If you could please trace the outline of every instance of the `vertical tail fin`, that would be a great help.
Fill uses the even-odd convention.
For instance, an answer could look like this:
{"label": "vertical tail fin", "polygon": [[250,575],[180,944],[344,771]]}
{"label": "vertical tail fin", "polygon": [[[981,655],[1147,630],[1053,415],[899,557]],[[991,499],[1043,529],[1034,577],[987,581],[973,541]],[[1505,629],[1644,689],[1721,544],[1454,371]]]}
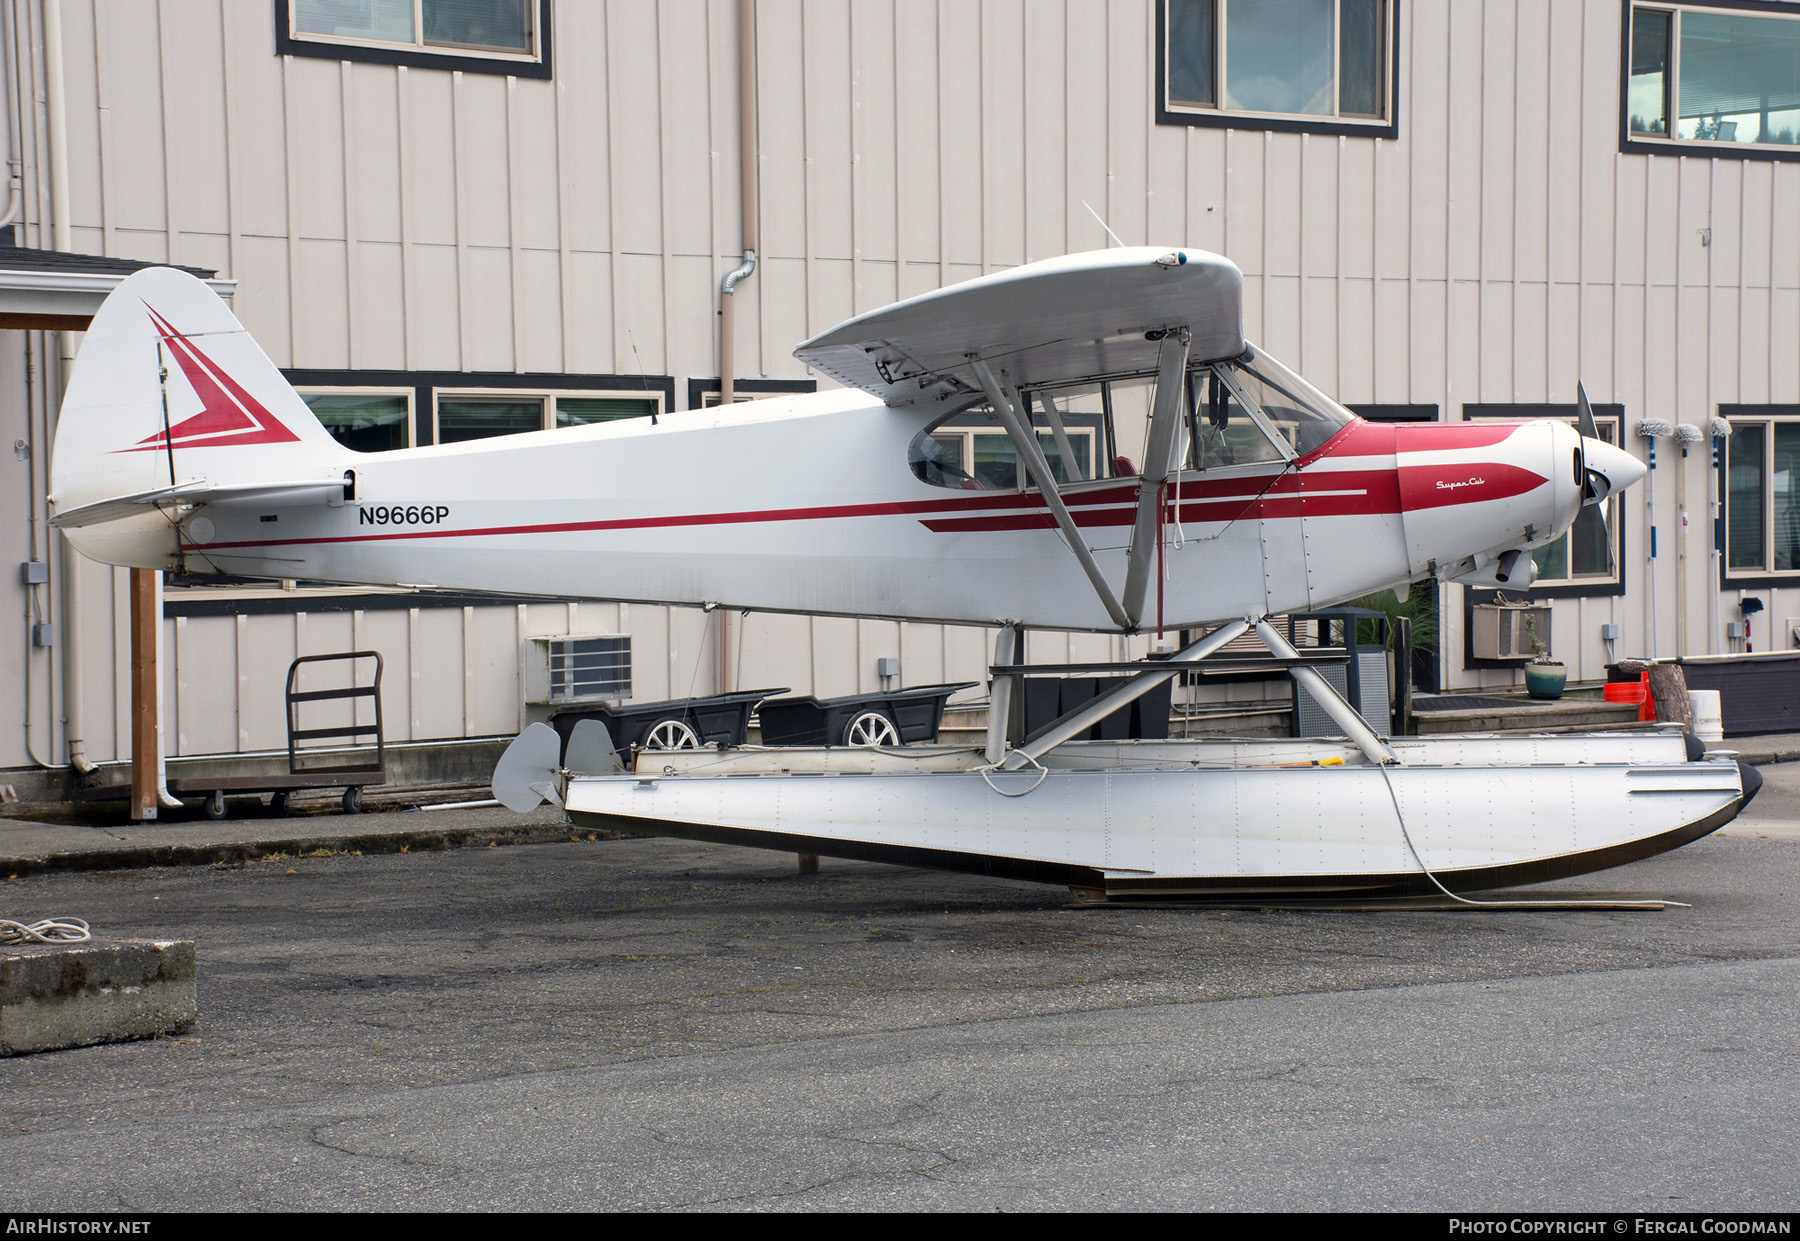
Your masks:
{"label": "vertical tail fin", "polygon": [[[330,436],[222,301],[201,281],[173,268],[148,268],[127,278],[108,296],[86,334],[61,408],[52,460],[50,497],[59,527],[83,529],[144,516],[161,505],[200,499],[213,492],[326,481],[341,474],[352,456]],[[97,546],[111,540],[77,538]]]}

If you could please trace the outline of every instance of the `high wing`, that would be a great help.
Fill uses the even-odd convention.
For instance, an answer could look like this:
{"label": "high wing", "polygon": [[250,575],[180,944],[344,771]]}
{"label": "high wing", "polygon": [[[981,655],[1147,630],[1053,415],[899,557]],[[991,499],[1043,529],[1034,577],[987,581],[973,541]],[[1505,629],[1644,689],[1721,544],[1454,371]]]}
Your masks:
{"label": "high wing", "polygon": [[971,358],[1008,373],[1014,388],[1158,368],[1160,332],[1183,327],[1190,333],[1189,356],[1194,362],[1233,358],[1245,351],[1241,320],[1242,273],[1229,259],[1199,251],[1130,246],[1039,261],[924,294],[851,319],[797,346],[794,356],[847,385],[864,390],[897,407],[983,388]]}
{"label": "high wing", "polygon": [[[974,391],[987,395],[1070,549],[1114,623],[1129,631],[1142,623],[1162,485],[1175,465],[1182,377],[1190,360],[1228,359],[1243,354],[1241,272],[1232,261],[1206,252],[1135,247],[1061,257],[1027,265],[928,293],[855,318],[797,347],[796,357],[897,407]],[[1124,590],[1115,589],[1062,498],[1018,390],[1039,384],[1152,370],[1159,376],[1143,471],[1136,480],[1135,514]]]}

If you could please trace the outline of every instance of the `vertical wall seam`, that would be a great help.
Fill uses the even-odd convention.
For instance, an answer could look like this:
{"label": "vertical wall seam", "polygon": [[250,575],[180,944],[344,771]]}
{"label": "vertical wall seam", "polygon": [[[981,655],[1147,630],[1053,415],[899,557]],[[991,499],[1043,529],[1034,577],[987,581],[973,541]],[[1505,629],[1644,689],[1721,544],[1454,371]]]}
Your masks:
{"label": "vertical wall seam", "polygon": [[802,323],[808,337],[821,328],[814,320],[815,242],[815,154],[812,118],[813,98],[809,90],[807,46],[809,36],[808,9],[802,5],[797,11],[801,67],[796,77],[800,99],[801,193],[803,284],[801,297]]}
{"label": "vertical wall seam", "polygon": [[[405,369],[414,369],[414,351],[410,317],[408,313],[409,291],[415,277],[408,202],[406,168],[409,156],[410,116],[407,66],[398,66],[395,72],[396,144],[399,174],[397,178],[399,238],[401,254],[401,276],[400,280],[402,359]],[[409,444],[416,444],[418,422],[421,411],[411,410],[408,430]]]}
{"label": "vertical wall seam", "polygon": [[357,309],[359,288],[357,251],[359,234],[356,217],[356,175],[355,138],[352,120],[354,109],[352,82],[353,64],[348,61],[340,61],[340,137],[343,155],[344,262],[345,288],[344,322],[347,335],[345,355],[350,370],[359,369],[360,356]]}
{"label": "vertical wall seam", "polygon": [[571,191],[569,185],[569,167],[568,120],[563,83],[559,80],[551,83],[557,210],[558,287],[557,291],[559,346],[558,368],[564,371],[574,370],[575,339],[571,299],[572,263],[570,240]]}
{"label": "vertical wall seam", "polygon": [[[166,261],[172,264],[179,263],[184,250],[180,242],[176,216],[176,152],[170,140],[176,128],[172,115],[173,92],[170,88],[169,75],[172,58],[168,46],[169,33],[165,5],[158,2],[155,11],[157,30],[158,78],[159,84],[164,209],[165,249]],[[98,50],[99,13],[95,12],[96,46]]]}
{"label": "vertical wall seam", "polygon": [[611,354],[608,363],[615,371],[624,372],[620,360],[625,355],[621,310],[620,277],[620,258],[618,245],[619,181],[615,144],[610,141],[610,127],[619,113],[613,93],[616,76],[612,71],[613,45],[610,36],[610,1],[601,6],[602,53],[599,58],[604,74],[603,94],[609,137],[606,146],[608,229],[604,242],[609,270],[608,286],[610,305]]}
{"label": "vertical wall seam", "polygon": [[464,195],[465,167],[461,147],[467,127],[464,122],[464,73],[459,70],[451,72],[451,136],[449,147],[453,185],[453,233],[455,240],[458,325],[457,330],[458,349],[457,370],[468,370],[472,353],[470,334],[468,241],[466,233],[467,206]]}
{"label": "vertical wall seam", "polygon": [[292,366],[304,365],[307,360],[301,355],[299,334],[300,310],[299,299],[296,295],[297,249],[298,228],[295,195],[295,171],[293,163],[295,112],[293,105],[293,58],[285,56],[281,58],[284,199],[285,222],[284,227],[287,265],[285,289],[288,306],[288,364]]}
{"label": "vertical wall seam", "polygon": [[[524,359],[526,330],[524,313],[523,264],[520,199],[523,180],[518,167],[518,77],[508,74],[504,79],[506,149],[505,154],[508,182],[508,226],[510,293],[512,308],[512,370],[516,373],[526,370]],[[552,409],[546,425],[555,426]]]}
{"label": "vertical wall seam", "polygon": [[850,109],[850,245],[851,315],[860,313],[863,307],[862,226],[862,98],[857,50],[856,5],[846,6],[845,20],[848,49],[846,64]]}
{"label": "vertical wall seam", "polygon": [[220,39],[223,148],[226,182],[227,246],[228,276],[233,279],[241,279],[241,190],[239,182],[238,163],[233,154],[233,97],[230,49],[232,45],[229,26],[235,6],[230,0],[219,0]]}
{"label": "vertical wall seam", "polygon": [[[674,275],[669,223],[671,212],[669,169],[671,161],[669,113],[670,76],[666,71],[664,40],[663,7],[656,4],[654,23],[655,32],[658,110],[657,124],[658,142],[657,187],[662,210],[659,214],[659,236],[661,281],[660,300],[662,330],[660,371],[674,373],[675,325],[672,308]],[[641,369],[634,362],[634,370]]]}
{"label": "vertical wall seam", "polygon": [[96,13],[94,57],[96,80],[96,101],[98,137],[100,213],[102,237],[102,254],[110,256],[116,254],[116,218],[112,209],[111,144],[111,110],[106,89],[110,74],[110,43],[107,28],[97,20]]}

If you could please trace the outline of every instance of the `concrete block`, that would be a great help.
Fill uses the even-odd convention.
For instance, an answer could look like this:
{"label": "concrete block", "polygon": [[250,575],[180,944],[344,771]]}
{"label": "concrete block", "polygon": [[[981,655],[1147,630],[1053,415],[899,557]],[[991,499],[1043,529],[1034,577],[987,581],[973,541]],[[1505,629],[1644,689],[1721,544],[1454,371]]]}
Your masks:
{"label": "concrete block", "polygon": [[123,940],[75,945],[45,945],[0,949],[0,1056],[173,1034],[189,1028],[196,1019],[195,953],[192,941]]}

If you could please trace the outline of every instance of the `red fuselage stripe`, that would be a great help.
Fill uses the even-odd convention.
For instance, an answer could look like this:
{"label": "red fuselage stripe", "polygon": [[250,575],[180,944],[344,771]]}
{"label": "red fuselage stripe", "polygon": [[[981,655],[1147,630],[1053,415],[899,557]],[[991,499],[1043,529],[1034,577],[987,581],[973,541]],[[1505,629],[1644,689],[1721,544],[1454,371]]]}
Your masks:
{"label": "red fuselage stripe", "polygon": [[[938,500],[831,506],[454,529],[430,528],[308,538],[222,542],[197,546],[201,551],[426,539],[469,538],[917,515],[925,527],[940,534],[1049,529],[1056,524],[1037,496],[1028,493]],[[1261,479],[1244,477],[1183,483],[1178,494],[1172,486],[1165,500],[1166,519],[1200,524],[1244,519],[1394,515],[1403,512],[1400,478],[1393,468],[1286,473],[1260,489]],[[1546,481],[1530,471],[1497,463],[1405,468],[1460,484],[1454,487],[1429,488],[1429,506],[1478,503],[1523,494]],[[1135,489],[1112,488],[1070,498],[1075,523],[1084,529],[1133,525]],[[1465,481],[1479,476],[1490,480],[1486,486],[1471,486]],[[1028,508],[1030,512],[994,513],[994,508]],[[966,517],[947,515],[972,509],[989,511]]]}

